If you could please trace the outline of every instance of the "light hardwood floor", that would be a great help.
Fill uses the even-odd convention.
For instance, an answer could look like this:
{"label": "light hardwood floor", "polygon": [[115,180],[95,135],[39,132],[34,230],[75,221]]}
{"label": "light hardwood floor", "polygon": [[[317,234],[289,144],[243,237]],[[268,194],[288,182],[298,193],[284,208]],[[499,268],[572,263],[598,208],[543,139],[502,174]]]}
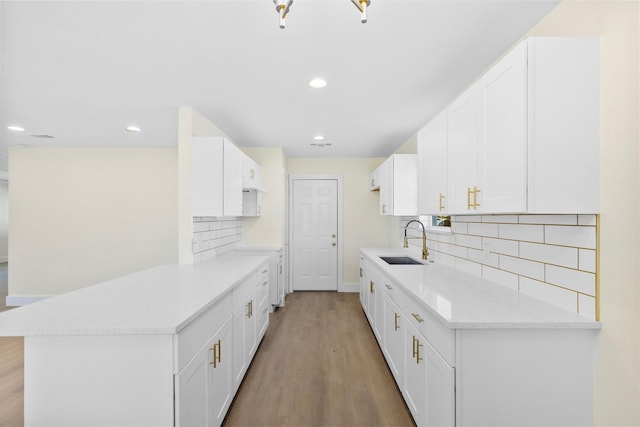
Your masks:
{"label": "light hardwood floor", "polygon": [[[270,315],[270,326],[224,422],[225,427],[244,426],[413,426],[413,421],[389,370],[359,304],[358,294],[327,292],[297,292],[287,296],[287,304]],[[12,427],[23,425],[23,338],[0,338],[0,426]]]}
{"label": "light hardwood floor", "polygon": [[287,296],[287,305],[271,315],[269,329],[225,420],[225,427],[238,426],[412,426],[413,421],[397,387],[360,306],[358,294],[327,292],[297,292]]}

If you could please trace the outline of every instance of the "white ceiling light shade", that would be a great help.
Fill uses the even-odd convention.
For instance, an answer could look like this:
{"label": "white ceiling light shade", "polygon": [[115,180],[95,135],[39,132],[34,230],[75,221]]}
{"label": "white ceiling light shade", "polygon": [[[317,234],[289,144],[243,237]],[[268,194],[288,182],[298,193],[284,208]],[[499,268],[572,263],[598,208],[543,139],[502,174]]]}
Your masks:
{"label": "white ceiling light shade", "polygon": [[141,130],[142,129],[137,126],[133,125],[130,125],[125,128],[125,129],[130,132],[140,132]]}
{"label": "white ceiling light shade", "polygon": [[322,141],[326,138],[324,136],[320,135],[315,135],[313,139],[317,141]]}
{"label": "white ceiling light shade", "polygon": [[284,30],[285,26],[285,19],[294,0],[272,0],[276,6],[276,10],[279,15],[279,27]]}
{"label": "white ceiling light shade", "polygon": [[326,86],[327,84],[327,82],[323,79],[319,78],[315,78],[309,82],[309,86],[313,88],[322,88]]}
{"label": "white ceiling light shade", "polygon": [[358,8],[361,14],[361,22],[366,24],[367,20],[367,9],[370,5],[370,0],[351,0],[354,5]]}
{"label": "white ceiling light shade", "polygon": [[7,127],[7,129],[12,131],[19,132],[24,132],[25,129],[20,126],[16,125],[11,125]]}

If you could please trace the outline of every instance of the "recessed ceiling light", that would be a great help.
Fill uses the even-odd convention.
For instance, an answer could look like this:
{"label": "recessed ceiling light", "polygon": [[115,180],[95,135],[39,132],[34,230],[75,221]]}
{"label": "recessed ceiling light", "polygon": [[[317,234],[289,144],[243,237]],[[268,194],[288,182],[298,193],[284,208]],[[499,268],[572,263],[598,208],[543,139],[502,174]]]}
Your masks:
{"label": "recessed ceiling light", "polygon": [[319,78],[315,78],[317,79],[314,79],[309,82],[309,86],[313,88],[322,88],[326,86],[327,84],[328,83],[324,80]]}
{"label": "recessed ceiling light", "polygon": [[326,138],[325,137],[321,135],[317,135],[316,137],[315,135],[313,139],[317,141],[322,141]]}
{"label": "recessed ceiling light", "polygon": [[23,132],[25,129],[20,126],[15,125],[11,125],[7,127],[7,129],[18,132]]}
{"label": "recessed ceiling light", "polygon": [[131,125],[126,127],[126,130],[130,132],[140,132],[141,130],[140,128],[136,126]]}

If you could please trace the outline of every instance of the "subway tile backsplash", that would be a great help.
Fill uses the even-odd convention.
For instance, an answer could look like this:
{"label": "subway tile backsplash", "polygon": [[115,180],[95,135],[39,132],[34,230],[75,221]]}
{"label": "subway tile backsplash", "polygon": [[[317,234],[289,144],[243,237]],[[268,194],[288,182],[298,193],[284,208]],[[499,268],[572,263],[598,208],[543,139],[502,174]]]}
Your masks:
{"label": "subway tile backsplash", "polygon": [[[450,232],[427,230],[430,259],[478,276],[592,319],[596,317],[596,215],[478,215],[474,216],[452,216]],[[402,235],[406,223],[415,217],[402,217],[400,223]],[[417,249],[422,243],[418,240],[410,240],[409,244]],[[416,236],[420,233],[417,228],[408,232]]]}
{"label": "subway tile backsplash", "polygon": [[232,251],[238,247],[242,239],[242,222],[238,218],[232,217],[226,217],[222,218],[214,217],[193,217],[193,238],[192,242],[193,254],[193,263],[197,264],[208,261],[216,257]]}

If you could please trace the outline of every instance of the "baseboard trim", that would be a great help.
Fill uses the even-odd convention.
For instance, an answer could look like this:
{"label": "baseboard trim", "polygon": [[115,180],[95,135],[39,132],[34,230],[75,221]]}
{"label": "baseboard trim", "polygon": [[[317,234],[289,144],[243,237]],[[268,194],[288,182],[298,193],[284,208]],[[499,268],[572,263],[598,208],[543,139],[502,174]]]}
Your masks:
{"label": "baseboard trim", "polygon": [[339,287],[338,292],[351,293],[358,293],[360,289],[360,287],[359,283],[342,283]]}
{"label": "baseboard trim", "polygon": [[10,306],[22,306],[27,305],[32,303],[50,298],[50,296],[21,296],[12,295],[5,298],[5,305],[9,307]]}

